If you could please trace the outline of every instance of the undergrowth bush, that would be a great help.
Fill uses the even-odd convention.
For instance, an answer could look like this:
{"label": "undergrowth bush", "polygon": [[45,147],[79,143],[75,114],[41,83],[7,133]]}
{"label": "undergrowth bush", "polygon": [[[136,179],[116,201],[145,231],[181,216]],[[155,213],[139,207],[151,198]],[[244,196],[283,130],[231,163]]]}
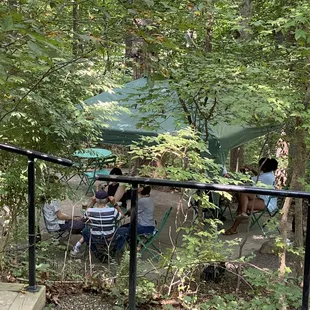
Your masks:
{"label": "undergrowth bush", "polygon": [[284,305],[288,309],[297,309],[301,306],[302,292],[300,288],[292,280],[287,277],[281,282],[279,279],[277,272],[267,272],[253,268],[249,268],[244,270],[243,276],[250,286],[247,291],[243,291],[240,295],[234,294],[227,294],[223,296],[214,296],[209,301],[201,303],[198,309],[207,310],[249,310],[247,309],[256,310],[274,310],[283,309]]}

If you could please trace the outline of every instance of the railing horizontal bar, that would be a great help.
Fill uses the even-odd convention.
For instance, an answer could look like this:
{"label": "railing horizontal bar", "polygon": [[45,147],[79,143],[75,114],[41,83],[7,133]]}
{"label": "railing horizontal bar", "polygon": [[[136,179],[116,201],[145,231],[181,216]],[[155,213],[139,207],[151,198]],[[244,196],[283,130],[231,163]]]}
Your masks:
{"label": "railing horizontal bar", "polygon": [[63,158],[54,156],[39,152],[31,150],[27,150],[8,144],[4,143],[0,143],[0,149],[19,154],[34,158],[37,158],[46,161],[58,164],[65,166],[72,166],[73,162],[70,160]]}
{"label": "railing horizontal bar", "polygon": [[120,176],[111,175],[107,176],[107,175],[98,174],[95,179],[102,181],[116,181],[126,183],[136,183],[141,184],[163,186],[167,186],[181,188],[185,188],[216,191],[235,192],[248,193],[281,197],[306,198],[310,199],[310,193],[308,192],[295,191],[285,190],[277,190],[264,188],[260,188],[252,186],[234,185],[217,184],[205,183],[200,183],[192,181],[178,181],[158,179],[136,177]]}

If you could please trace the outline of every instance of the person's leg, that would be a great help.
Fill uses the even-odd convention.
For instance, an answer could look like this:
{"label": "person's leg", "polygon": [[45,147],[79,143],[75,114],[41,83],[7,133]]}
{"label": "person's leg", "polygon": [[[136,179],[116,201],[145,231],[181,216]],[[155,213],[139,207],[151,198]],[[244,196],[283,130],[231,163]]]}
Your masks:
{"label": "person's leg", "polygon": [[144,226],[138,225],[137,230],[138,235],[141,234],[152,234],[154,231],[155,227],[153,226]]}
{"label": "person's leg", "polygon": [[129,235],[130,228],[130,224],[127,224],[122,226],[117,229],[115,235],[116,235],[116,239],[115,241],[116,245],[115,247],[117,251],[121,251],[122,250],[127,239]]}
{"label": "person's leg", "polygon": [[257,211],[263,210],[267,207],[266,206],[263,200],[259,198],[256,197],[255,199],[249,201],[247,209],[247,211],[252,211],[250,210]]}
{"label": "person's leg", "polygon": [[[72,234],[81,234],[82,231],[85,227],[85,222],[81,220],[73,220],[72,227]],[[71,230],[71,225],[70,228]]]}
{"label": "person's leg", "polygon": [[83,228],[82,235],[83,238],[85,243],[90,246],[91,251],[95,253],[97,252],[96,243],[96,237],[92,236],[90,229],[87,225],[84,230]]}
{"label": "person's leg", "polygon": [[61,232],[62,231],[68,231],[73,233],[71,234],[81,234],[81,233],[85,226],[85,222],[81,220],[66,220],[64,224],[59,224]]}
{"label": "person's leg", "polygon": [[102,247],[106,247],[106,240],[103,236],[99,236],[91,235],[90,246],[91,250],[94,254],[97,259],[102,260],[103,258],[102,248],[101,251],[101,253],[99,249]]}
{"label": "person's leg", "polygon": [[73,248],[73,252],[78,253],[82,244],[84,243],[84,237],[82,236],[78,242],[77,240],[77,242]]}
{"label": "person's leg", "polygon": [[85,241],[87,245],[88,243],[89,245],[90,231],[90,230],[88,226],[84,226],[86,227],[81,231],[82,237],[80,239],[73,248],[73,249],[70,254],[73,257],[78,257],[80,252],[80,247]]}
{"label": "person's leg", "polygon": [[247,213],[249,201],[251,201],[255,199],[257,197],[253,194],[247,194],[241,193],[239,197],[239,204],[240,216],[242,217],[246,217],[248,216]]}
{"label": "person's leg", "polygon": [[[266,207],[263,200],[258,198],[254,195],[251,195],[248,199],[247,210],[252,210],[252,206],[254,211],[264,210]],[[242,218],[241,217],[237,217],[232,226],[232,227],[225,232],[225,235],[229,235],[236,234],[237,232],[237,228],[240,224],[242,222]],[[250,200],[249,198],[255,198]]]}
{"label": "person's leg", "polygon": [[224,235],[232,235],[237,233],[237,228],[240,224],[242,222],[242,218],[237,217],[234,222],[232,226],[227,230],[225,231]]}
{"label": "person's leg", "polygon": [[234,196],[237,201],[238,205],[236,212],[238,216],[241,212],[240,203],[240,195],[242,194],[238,193],[235,193]]}

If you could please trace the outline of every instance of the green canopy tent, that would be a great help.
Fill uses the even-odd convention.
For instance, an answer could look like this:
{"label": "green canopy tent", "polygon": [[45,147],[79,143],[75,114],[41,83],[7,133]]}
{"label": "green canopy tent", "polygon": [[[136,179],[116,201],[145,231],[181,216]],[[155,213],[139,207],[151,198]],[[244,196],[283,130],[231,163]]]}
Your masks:
{"label": "green canopy tent", "polygon": [[[151,87],[148,83],[147,78],[140,78],[140,79],[127,83],[122,87],[113,89],[111,92],[105,92],[84,101],[88,105],[96,105],[107,106],[113,102],[123,108],[127,106],[127,109],[115,114],[115,120],[106,121],[107,128],[103,129],[102,136],[105,144],[131,145],[133,141],[137,141],[143,136],[155,136],[159,133],[172,132],[189,125],[184,122],[179,121],[176,116],[181,110],[177,94],[169,88],[169,83],[167,80],[155,82]],[[279,130],[279,126],[254,127],[239,125],[231,125],[224,123],[219,123],[213,126],[209,126],[209,150],[212,157],[217,162],[224,165],[229,151],[231,149],[241,145],[253,139],[266,134],[272,131]],[[172,111],[166,118],[160,117],[156,117],[155,128],[148,126],[147,118],[151,117],[154,118],[153,111],[149,110],[147,104],[143,106],[139,105],[139,101],[143,99],[150,102],[155,102],[160,101],[165,103],[165,111]],[[141,119],[146,121],[141,123]],[[152,96],[149,95],[152,91]]]}
{"label": "green canopy tent", "polygon": [[[84,101],[88,105],[108,106],[112,103],[116,103],[125,110],[120,112],[116,112],[114,120],[106,121],[107,128],[103,129],[103,139],[105,144],[131,145],[133,141],[138,141],[143,136],[155,136],[159,133],[172,132],[185,126],[187,126],[183,123],[178,123],[173,115],[170,115],[165,118],[157,117],[155,122],[152,127],[148,126],[148,122],[141,122],[141,118],[147,120],[154,113],[151,111],[144,110],[136,103],[140,100],[145,99],[150,101],[159,99],[170,103],[168,104],[172,107],[173,105],[176,109],[179,106],[176,94],[168,90],[168,81],[159,81],[152,87],[149,86],[146,78],[140,78],[140,79],[127,83],[122,87],[116,88],[109,92],[107,91]],[[148,99],[150,96],[150,90],[152,90],[153,99]]]}

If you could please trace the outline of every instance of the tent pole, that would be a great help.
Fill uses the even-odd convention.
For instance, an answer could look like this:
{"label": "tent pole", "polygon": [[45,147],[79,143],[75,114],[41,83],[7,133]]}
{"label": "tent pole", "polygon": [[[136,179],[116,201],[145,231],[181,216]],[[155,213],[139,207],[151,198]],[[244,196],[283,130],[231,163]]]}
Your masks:
{"label": "tent pole", "polygon": [[[129,158],[128,165],[129,166],[128,175],[131,176],[131,172],[132,160],[131,154],[129,154]],[[128,154],[130,150],[130,146],[128,146]]]}

